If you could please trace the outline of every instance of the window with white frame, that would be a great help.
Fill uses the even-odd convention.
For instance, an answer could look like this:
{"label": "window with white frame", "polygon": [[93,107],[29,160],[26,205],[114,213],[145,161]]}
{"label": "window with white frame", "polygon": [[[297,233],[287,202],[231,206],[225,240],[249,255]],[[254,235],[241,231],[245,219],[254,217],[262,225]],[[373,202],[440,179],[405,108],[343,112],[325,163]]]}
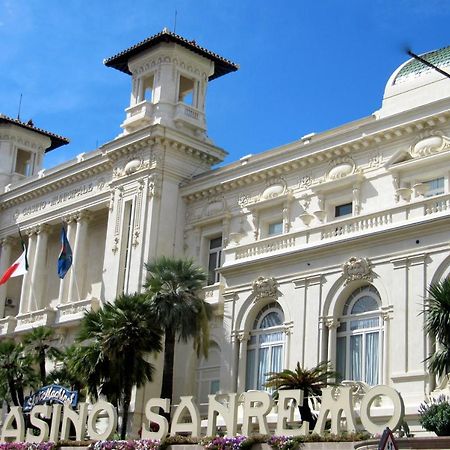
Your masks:
{"label": "window with white frame", "polygon": [[282,220],[274,222],[268,224],[268,236],[272,236],[279,235],[283,233],[283,224]]}
{"label": "window with white frame", "polygon": [[147,100],[145,101],[151,102],[153,101],[154,79],[154,74],[152,74],[147,76],[142,79],[142,100]]}
{"label": "window with white frame", "polygon": [[348,203],[339,204],[334,207],[334,216],[335,218],[347,216],[352,214],[353,210],[353,206],[352,202],[348,202]]}
{"label": "window with white frame", "polygon": [[221,354],[219,346],[215,342],[211,342],[210,344],[207,358],[202,357],[199,362],[197,372],[197,379],[198,383],[197,390],[197,396],[200,406],[201,411],[207,409],[206,405],[208,402],[208,395],[217,393],[220,389],[220,368]]}
{"label": "window with white frame", "polygon": [[430,197],[443,194],[445,192],[444,181],[444,177],[440,177],[435,179],[429,180],[423,183],[426,185],[425,197]]}
{"label": "window with white frame", "polygon": [[273,372],[283,371],[284,340],[284,332],[283,328],[284,316],[282,309],[275,301],[265,306],[259,313],[255,320],[251,331],[247,349],[246,376],[246,390],[250,389],[263,390],[268,373]]}
{"label": "window with white frame", "polygon": [[380,381],[382,354],[382,334],[381,301],[377,290],[372,286],[366,286],[357,289],[348,298],[344,306],[339,328],[337,330],[336,357],[336,370],[340,375],[340,379],[345,379],[364,382],[370,385],[377,385]]}
{"label": "window with white frame", "polygon": [[195,87],[196,83],[193,79],[180,75],[179,82],[179,88],[178,101],[192,106],[196,107],[195,91]]}
{"label": "window with white frame", "polygon": [[207,284],[210,285],[219,282],[220,278],[220,274],[216,270],[221,266],[222,252],[222,236],[220,236],[209,240],[208,270],[208,275]]}
{"label": "window with white frame", "polygon": [[15,166],[15,172],[22,175],[29,176],[33,175],[33,171],[34,153],[26,150],[21,149],[17,149],[16,159]]}

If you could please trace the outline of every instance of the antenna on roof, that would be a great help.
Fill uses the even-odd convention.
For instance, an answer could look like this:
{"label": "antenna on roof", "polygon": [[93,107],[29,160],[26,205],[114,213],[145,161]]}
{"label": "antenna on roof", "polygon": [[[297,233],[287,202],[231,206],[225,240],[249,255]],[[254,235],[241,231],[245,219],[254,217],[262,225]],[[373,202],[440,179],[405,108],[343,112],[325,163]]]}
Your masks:
{"label": "antenna on roof", "polygon": [[413,58],[421,62],[425,65],[435,70],[448,78],[450,78],[450,74],[441,69],[440,68],[421,57],[417,55],[410,50],[407,50],[407,54],[411,56]]}
{"label": "antenna on roof", "polygon": [[177,10],[175,10],[174,21],[174,33],[176,33],[177,16]]}
{"label": "antenna on roof", "polygon": [[18,110],[17,119],[20,120],[21,105],[22,101],[22,92],[20,95]]}

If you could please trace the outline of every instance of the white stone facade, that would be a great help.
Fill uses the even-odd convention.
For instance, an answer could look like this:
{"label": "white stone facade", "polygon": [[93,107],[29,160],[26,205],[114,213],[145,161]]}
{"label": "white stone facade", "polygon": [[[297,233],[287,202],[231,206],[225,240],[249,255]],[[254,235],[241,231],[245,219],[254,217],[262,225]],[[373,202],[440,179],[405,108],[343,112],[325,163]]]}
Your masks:
{"label": "white stone facade", "polygon": [[[16,336],[42,323],[56,327],[62,345],[71,343],[84,310],[94,308],[124,292],[141,291],[145,274],[143,263],[158,255],[190,257],[210,270],[210,284],[204,289],[206,300],[215,306],[210,357],[199,361],[189,346],[180,345],[176,355],[175,404],[180,394],[194,394],[203,402],[207,393],[243,391],[260,387],[263,371],[293,368],[298,361],[306,368],[329,359],[345,379],[392,386],[403,394],[408,420],[416,423],[418,404],[436,389],[437,380],[428,373],[424,360],[433,352],[434,343],[423,331],[427,286],[450,274],[450,79],[428,70],[409,78],[407,62],[398,87],[400,67],[388,81],[382,108],[370,116],[323,133],[307,136],[293,143],[211,170],[227,154],[206,136],[205,102],[208,79],[215,78],[219,57],[164,30],[169,39],[134,52],[128,59],[132,93],[121,136],[97,149],[49,170],[40,170],[43,152],[50,144],[48,137],[13,124],[0,124],[1,189],[0,204],[1,272],[19,256],[17,225],[28,238],[30,269],[24,277],[13,278],[0,288],[0,336]],[[66,222],[75,264],[62,282],[56,272],[61,221]],[[36,151],[33,167],[27,177],[15,172],[11,147],[17,149],[22,135]],[[160,370],[154,382],[135,397],[135,411],[139,416],[145,398],[159,395]]]}

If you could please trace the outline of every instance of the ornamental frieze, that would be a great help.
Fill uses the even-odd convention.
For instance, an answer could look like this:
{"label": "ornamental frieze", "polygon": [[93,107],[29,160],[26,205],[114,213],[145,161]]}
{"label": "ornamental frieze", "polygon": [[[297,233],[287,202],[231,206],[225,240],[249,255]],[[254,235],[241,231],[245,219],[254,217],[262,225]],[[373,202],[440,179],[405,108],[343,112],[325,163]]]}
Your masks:
{"label": "ornamental frieze", "polygon": [[16,222],[37,215],[65,203],[73,203],[84,198],[102,191],[107,187],[104,177],[92,182],[81,184],[65,191],[59,192],[50,197],[41,199],[20,209],[16,209],[11,215],[11,221]]}

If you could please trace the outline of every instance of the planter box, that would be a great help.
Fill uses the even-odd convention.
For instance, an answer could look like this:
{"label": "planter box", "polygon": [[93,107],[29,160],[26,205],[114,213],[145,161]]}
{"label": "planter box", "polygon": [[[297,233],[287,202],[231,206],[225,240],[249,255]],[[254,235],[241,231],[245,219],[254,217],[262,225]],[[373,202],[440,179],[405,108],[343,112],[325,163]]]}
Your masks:
{"label": "planter box", "polygon": [[[417,449],[430,450],[434,449],[443,450],[450,450],[450,437],[445,437],[425,437],[403,438],[396,439],[396,442],[399,449]],[[377,440],[370,440],[356,443],[354,448],[357,450],[377,450],[379,441]]]}

